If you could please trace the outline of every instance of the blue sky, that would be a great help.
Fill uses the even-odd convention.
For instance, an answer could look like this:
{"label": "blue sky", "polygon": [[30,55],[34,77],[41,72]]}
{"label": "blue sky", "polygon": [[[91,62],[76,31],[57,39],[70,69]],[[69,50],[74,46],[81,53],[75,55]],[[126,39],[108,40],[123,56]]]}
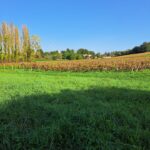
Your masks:
{"label": "blue sky", "polygon": [[13,22],[15,24],[21,29],[22,24],[26,24],[29,29],[31,34],[39,35],[41,38],[41,42],[42,46],[45,51],[50,50],[62,49],[71,48],[76,49],[81,48],[85,48],[100,52],[116,50],[128,49],[140,44],[145,41],[150,41],[150,0],[1,0],[0,7],[0,22],[5,21],[9,23]]}

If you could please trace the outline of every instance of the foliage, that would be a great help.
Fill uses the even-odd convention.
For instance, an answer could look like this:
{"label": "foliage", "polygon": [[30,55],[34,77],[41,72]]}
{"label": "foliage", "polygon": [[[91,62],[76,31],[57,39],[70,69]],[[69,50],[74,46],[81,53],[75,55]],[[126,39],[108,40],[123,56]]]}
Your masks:
{"label": "foliage", "polygon": [[67,49],[62,51],[58,51],[44,52],[44,57],[42,57],[47,59],[54,60],[61,60],[59,59],[68,60],[73,60],[86,59],[85,55],[91,55],[90,59],[91,58],[95,58],[96,55],[95,54],[93,51],[90,51],[86,49],[80,49],[76,51],[77,50],[69,49],[70,48]]}
{"label": "foliage", "polygon": [[41,50],[40,41],[40,40],[39,36],[35,35],[32,35],[31,38],[31,49],[33,49],[36,53],[37,50]]}
{"label": "foliage", "polygon": [[134,47],[135,48],[123,51],[119,51],[107,52],[102,55],[103,56],[120,56],[132,54],[141,53],[146,52],[150,52],[150,42],[144,42],[142,45]]}
{"label": "foliage", "polygon": [[28,28],[24,25],[22,29],[23,33],[23,52],[24,60],[26,61],[30,61],[32,51],[31,46],[29,33]]}
{"label": "foliage", "polygon": [[[76,51],[77,50],[69,49],[69,48],[63,51],[60,51],[59,53],[62,57],[61,59],[67,60],[71,60],[88,59],[101,58],[106,57],[110,57],[121,56],[125,55],[141,53],[146,52],[150,52],[150,42],[144,42],[142,45],[134,47],[135,48],[123,51],[119,51],[105,52],[104,54],[98,53],[100,52],[96,53],[95,52],[90,50],[81,48]],[[44,53],[44,57],[52,60],[58,60],[60,59],[59,55],[56,55],[55,51],[51,51],[53,52],[46,53],[48,52]]]}
{"label": "foliage", "polygon": [[36,52],[32,51],[34,52],[33,57],[36,58],[43,58],[44,57],[44,53],[42,49],[37,49]]}
{"label": "foliage", "polygon": [[[11,24],[6,24],[8,23],[3,22],[0,28],[0,62],[10,62],[27,61],[31,61],[31,58],[32,56],[35,57],[38,55],[39,57],[39,50],[41,49],[40,44],[40,40],[38,36],[32,36],[30,40],[30,35],[28,29],[25,25],[22,28],[22,35],[19,34],[19,30],[18,29],[15,25]],[[43,57],[42,55],[41,57]]]}

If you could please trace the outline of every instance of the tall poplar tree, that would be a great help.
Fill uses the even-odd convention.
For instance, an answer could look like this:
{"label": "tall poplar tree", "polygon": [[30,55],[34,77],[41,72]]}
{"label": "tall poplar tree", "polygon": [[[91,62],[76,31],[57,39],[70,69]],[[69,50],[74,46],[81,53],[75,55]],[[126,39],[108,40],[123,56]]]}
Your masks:
{"label": "tall poplar tree", "polygon": [[20,47],[21,49],[20,43],[19,32],[17,27],[15,27],[15,39],[14,37],[15,41],[15,52],[14,53],[16,62],[17,61],[19,61],[19,55],[21,55],[21,52]]}
{"label": "tall poplar tree", "polygon": [[2,44],[2,40],[1,27],[0,30],[0,62],[3,62],[3,53]]}
{"label": "tall poplar tree", "polygon": [[22,46],[23,50],[24,60],[27,61],[29,61],[30,60],[32,51],[30,47],[30,38],[28,28],[24,25],[22,29],[23,35],[23,48]]}
{"label": "tall poplar tree", "polygon": [[12,24],[11,23],[9,27],[10,29],[10,46],[9,44],[11,56],[11,61],[14,61],[15,59],[15,26]]}
{"label": "tall poplar tree", "polygon": [[3,45],[4,59],[6,61],[8,61],[8,39],[9,37],[8,32],[8,28],[6,23],[4,21],[2,24],[2,30],[1,28],[2,32],[2,36],[3,38],[2,39]]}

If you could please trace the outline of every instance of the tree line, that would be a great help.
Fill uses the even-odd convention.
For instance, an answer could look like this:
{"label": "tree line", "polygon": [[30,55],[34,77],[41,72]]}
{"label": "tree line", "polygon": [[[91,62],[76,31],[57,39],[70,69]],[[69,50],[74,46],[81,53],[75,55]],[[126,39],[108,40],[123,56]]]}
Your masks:
{"label": "tree line", "polygon": [[100,53],[96,53],[93,51],[85,49],[82,48],[77,50],[78,51],[71,49],[67,49],[63,51],[58,51],[44,52],[40,50],[41,52],[41,54],[39,56],[46,59],[56,60],[61,59],[71,60],[86,59],[102,58],[105,57],[113,57],[126,55],[140,53],[146,52],[150,52],[150,42],[145,42],[139,46],[137,46],[133,48],[128,50],[114,51],[110,52],[106,52],[102,54]]}
{"label": "tree line", "polygon": [[139,53],[150,52],[150,42],[145,42],[139,46],[135,46],[134,48],[128,50],[118,51],[107,52],[102,55],[103,56],[113,56],[111,57],[116,56],[121,56],[126,55]]}
{"label": "tree line", "polygon": [[63,59],[68,60],[89,59],[100,58],[111,56],[111,57],[139,53],[146,52],[150,52],[150,42],[144,42],[142,45],[134,47],[135,48],[123,51],[118,51],[106,52],[102,54],[100,53],[95,53],[94,51],[82,48],[78,49],[79,50],[69,49],[69,48],[65,50],[59,51],[58,50],[46,52],[43,51],[40,45],[40,39],[38,36],[34,35],[30,36],[29,31],[26,25],[22,25],[22,31],[20,34],[18,27],[13,24],[8,24],[4,22],[0,25],[0,62],[15,62],[30,61],[39,59],[54,60],[59,60]]}
{"label": "tree line", "polygon": [[56,60],[61,59],[68,60],[72,60],[87,59],[91,59],[95,58],[96,55],[94,51],[89,50],[81,48],[82,49],[75,50],[67,48],[66,50],[58,51],[59,50],[48,52],[43,52],[43,57],[47,59]]}

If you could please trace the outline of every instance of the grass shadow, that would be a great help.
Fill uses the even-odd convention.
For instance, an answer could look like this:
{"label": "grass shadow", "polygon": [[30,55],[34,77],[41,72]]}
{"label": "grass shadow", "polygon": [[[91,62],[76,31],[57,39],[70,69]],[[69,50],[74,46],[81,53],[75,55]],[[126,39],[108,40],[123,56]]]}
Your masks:
{"label": "grass shadow", "polygon": [[102,88],[94,87],[90,89],[79,91],[67,90],[63,90],[59,93],[54,94],[40,93],[23,97],[15,97],[5,103],[0,105],[0,149],[6,150],[13,149],[55,149],[53,150],[62,149],[68,150],[73,149],[91,149],[110,150],[145,149],[145,150],[150,149],[150,109],[150,91],[143,91],[114,88]]}

